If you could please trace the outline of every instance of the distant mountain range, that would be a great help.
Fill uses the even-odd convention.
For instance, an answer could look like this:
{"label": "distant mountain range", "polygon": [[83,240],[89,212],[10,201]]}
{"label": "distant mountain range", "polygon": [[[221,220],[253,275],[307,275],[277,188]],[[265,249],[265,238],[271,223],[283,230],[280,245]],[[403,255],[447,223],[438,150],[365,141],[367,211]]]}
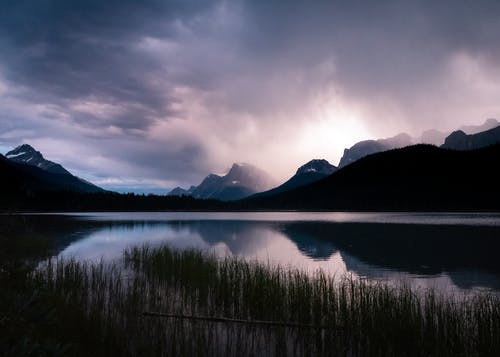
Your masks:
{"label": "distant mountain range", "polygon": [[1,185],[3,190],[7,190],[13,192],[25,192],[41,190],[62,191],[72,191],[84,193],[91,193],[105,191],[103,189],[87,181],[73,175],[61,165],[45,159],[41,153],[29,145],[24,144],[7,153],[5,157],[0,154],[1,180]]}
{"label": "distant mountain range", "polygon": [[264,171],[252,165],[245,163],[234,163],[227,174],[223,175],[210,174],[197,186],[191,186],[187,191],[179,187],[172,190],[168,195],[177,196],[190,196],[200,199],[215,199],[224,201],[237,200],[268,189],[276,185],[276,181],[268,174]]}
{"label": "distant mountain range", "polygon": [[[409,146],[415,144],[431,144],[437,146],[443,145],[447,137],[453,133],[434,130],[428,130],[423,132],[419,138],[413,138],[409,135],[405,133],[402,133],[390,138],[374,140],[367,140],[356,143],[350,148],[344,150],[344,153],[339,163],[339,168],[343,167],[365,156],[379,152]],[[480,125],[476,125],[462,126],[457,130],[470,135],[489,130],[499,126],[500,124],[496,119],[490,118]]]}
{"label": "distant mountain range", "polygon": [[458,151],[439,148],[429,145],[416,145],[399,149],[395,149],[367,156],[314,183],[287,191],[264,197],[252,197],[241,202],[241,208],[252,209],[343,210],[422,210],[437,209],[441,210],[500,209],[500,171],[495,168],[500,154],[500,145],[491,146],[481,149],[469,151]]}
{"label": "distant mountain range", "polygon": [[[485,209],[500,210],[500,198],[496,163],[500,154],[500,127],[495,119],[489,119],[483,125],[465,127],[448,135],[440,148],[429,145],[411,145],[414,140],[408,134],[400,134],[392,138],[362,141],[345,150],[338,168],[325,160],[315,159],[298,168],[294,176],[280,185],[261,169],[249,164],[234,164],[225,175],[210,174],[197,186],[192,186],[188,189],[176,188],[167,196],[137,197],[112,193],[73,175],[59,164],[45,159],[41,153],[26,143],[0,156],[0,185],[1,209],[7,209],[11,206],[43,208],[50,204],[54,210],[61,206],[87,209],[112,207],[113,210],[146,209],[240,209],[355,210],[429,210]],[[100,194],[97,199],[87,193]]]}
{"label": "distant mountain range", "polygon": [[[423,132],[420,138],[416,139],[416,143],[431,144],[436,146],[440,146],[444,144],[445,140],[452,132],[445,132],[432,129]],[[500,122],[495,119],[489,117],[483,124],[479,125],[468,125],[462,126],[456,130],[461,131],[467,134],[474,134],[494,128],[500,125]]]}
{"label": "distant mountain range", "polygon": [[[270,196],[298,188],[320,180],[349,165],[369,155],[422,143],[429,143],[447,148],[459,150],[469,150],[483,147],[500,142],[498,132],[500,123],[495,119],[489,119],[480,125],[462,126],[459,130],[450,134],[435,130],[425,131],[420,138],[413,138],[405,132],[389,138],[361,141],[346,149],[339,163],[338,168],[327,161],[318,159],[312,160],[299,168],[294,176],[279,186],[266,190],[261,189],[267,185],[256,185],[255,182],[264,182],[269,183],[268,175],[260,171],[260,175],[252,174],[260,170],[246,163],[246,169],[240,171],[236,179],[235,172],[237,166],[234,165],[228,174],[224,176],[210,174],[197,186],[192,186],[188,189],[177,187],[170,192],[170,196],[189,196],[202,199],[209,198],[228,201],[242,199],[246,197],[259,198]],[[257,180],[250,177],[260,177]]]}
{"label": "distant mountain range", "polygon": [[[264,197],[273,195],[307,185],[324,178],[332,174],[339,169],[351,164],[360,159],[369,155],[398,148],[403,148],[414,144],[430,142],[434,145],[445,143],[441,147],[459,150],[470,150],[485,147],[500,142],[500,123],[495,119],[489,119],[480,125],[461,126],[459,131],[448,134],[434,130],[424,132],[420,138],[413,138],[405,132],[389,138],[374,140],[366,140],[357,143],[350,148],[345,150],[337,168],[325,160],[312,160],[299,168],[294,176],[284,183],[270,190],[254,194],[252,198]],[[187,195],[200,198],[215,198],[216,196],[197,194],[196,187],[191,187],[188,191],[178,188],[173,190],[170,194]],[[199,187],[209,192],[213,184],[219,180],[218,175],[209,175]],[[244,198],[251,191],[247,191],[233,197]]]}

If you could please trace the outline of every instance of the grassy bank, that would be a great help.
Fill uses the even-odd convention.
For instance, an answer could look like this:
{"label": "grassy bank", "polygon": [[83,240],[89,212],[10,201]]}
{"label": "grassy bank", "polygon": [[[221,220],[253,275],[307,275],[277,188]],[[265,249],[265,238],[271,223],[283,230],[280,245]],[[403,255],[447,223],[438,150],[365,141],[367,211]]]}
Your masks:
{"label": "grassy bank", "polygon": [[[175,251],[166,247],[154,248],[142,247],[125,251],[121,260],[113,263],[83,263],[67,260],[52,260],[27,278],[26,284],[39,294],[38,301],[54,307],[55,323],[46,325],[45,333],[60,337],[52,346],[61,354],[82,355],[207,355],[294,355],[315,356],[319,355],[442,356],[479,356],[500,354],[500,299],[486,294],[469,297],[444,297],[432,291],[416,292],[405,286],[394,287],[346,278],[335,279],[320,272],[311,276],[301,271],[268,266],[233,258],[221,260],[197,251]],[[146,316],[145,312],[245,320],[249,323]],[[290,325],[269,325],[251,322],[258,320],[290,323]],[[294,326],[294,322],[311,326]]]}

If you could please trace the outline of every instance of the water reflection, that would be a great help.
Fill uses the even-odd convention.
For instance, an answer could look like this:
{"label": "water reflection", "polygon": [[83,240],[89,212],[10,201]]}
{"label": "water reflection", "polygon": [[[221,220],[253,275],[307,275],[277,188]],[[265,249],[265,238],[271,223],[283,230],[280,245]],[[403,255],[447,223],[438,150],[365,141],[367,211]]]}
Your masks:
{"label": "water reflection", "polygon": [[349,274],[370,279],[407,280],[418,286],[436,286],[443,289],[456,288],[465,289],[484,288],[500,290],[500,261],[496,256],[500,246],[500,220],[498,215],[469,214],[465,215],[393,214],[352,214],[349,221],[349,214],[299,214],[288,213],[284,214],[206,214],[201,213],[193,214],[134,214],[117,214],[62,216],[39,216],[26,218],[25,226],[41,235],[45,234],[55,240],[60,251],[59,255],[84,260],[111,259],[119,257],[124,248],[145,243],[152,245],[167,244],[180,249],[193,247],[213,252],[221,256],[234,255],[266,262],[296,267],[312,271],[320,268],[334,274]]}

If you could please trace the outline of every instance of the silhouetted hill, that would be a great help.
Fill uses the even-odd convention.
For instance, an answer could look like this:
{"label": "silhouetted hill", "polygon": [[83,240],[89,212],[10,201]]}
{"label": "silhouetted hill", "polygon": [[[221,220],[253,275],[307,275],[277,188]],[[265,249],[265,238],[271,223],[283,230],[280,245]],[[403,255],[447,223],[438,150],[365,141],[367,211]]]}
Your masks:
{"label": "silhouetted hill", "polygon": [[443,149],[428,145],[416,145],[400,149],[397,149],[371,155],[357,161],[339,170],[333,174],[317,182],[289,191],[266,197],[249,199],[240,202],[241,206],[250,209],[361,210],[471,210],[485,209],[500,210],[500,172],[495,168],[500,154],[500,145],[472,151],[455,151]]}
{"label": "silhouetted hill", "polygon": [[330,164],[327,160],[321,159],[313,159],[297,169],[296,174],[283,184],[277,187],[267,191],[255,194],[253,197],[262,197],[271,195],[286,191],[315,182],[331,174],[337,170],[335,166]]}
{"label": "silhouetted hill", "polygon": [[441,147],[449,149],[460,150],[470,150],[477,149],[493,145],[500,143],[500,125],[494,128],[486,131],[480,132],[476,134],[468,135],[463,131],[459,130],[454,132],[445,139],[445,143]]}

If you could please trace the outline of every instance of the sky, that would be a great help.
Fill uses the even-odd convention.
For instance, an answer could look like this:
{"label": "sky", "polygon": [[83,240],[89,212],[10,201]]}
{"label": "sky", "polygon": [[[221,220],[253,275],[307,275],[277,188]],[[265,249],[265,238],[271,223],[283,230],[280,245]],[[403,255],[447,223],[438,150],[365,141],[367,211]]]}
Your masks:
{"label": "sky", "polygon": [[416,137],[425,129],[452,130],[466,124],[481,124],[488,118],[500,118],[500,0],[393,1],[295,0],[108,0],[0,0],[0,152],[4,153],[19,144],[29,143],[51,160],[58,162],[75,174],[108,189],[141,192],[161,192],[177,186],[197,185],[209,172],[222,173],[234,162],[248,162],[260,167],[280,181],[292,176],[297,167],[314,158],[324,158],[336,165],[346,148],[363,139],[389,137],[404,131]]}

